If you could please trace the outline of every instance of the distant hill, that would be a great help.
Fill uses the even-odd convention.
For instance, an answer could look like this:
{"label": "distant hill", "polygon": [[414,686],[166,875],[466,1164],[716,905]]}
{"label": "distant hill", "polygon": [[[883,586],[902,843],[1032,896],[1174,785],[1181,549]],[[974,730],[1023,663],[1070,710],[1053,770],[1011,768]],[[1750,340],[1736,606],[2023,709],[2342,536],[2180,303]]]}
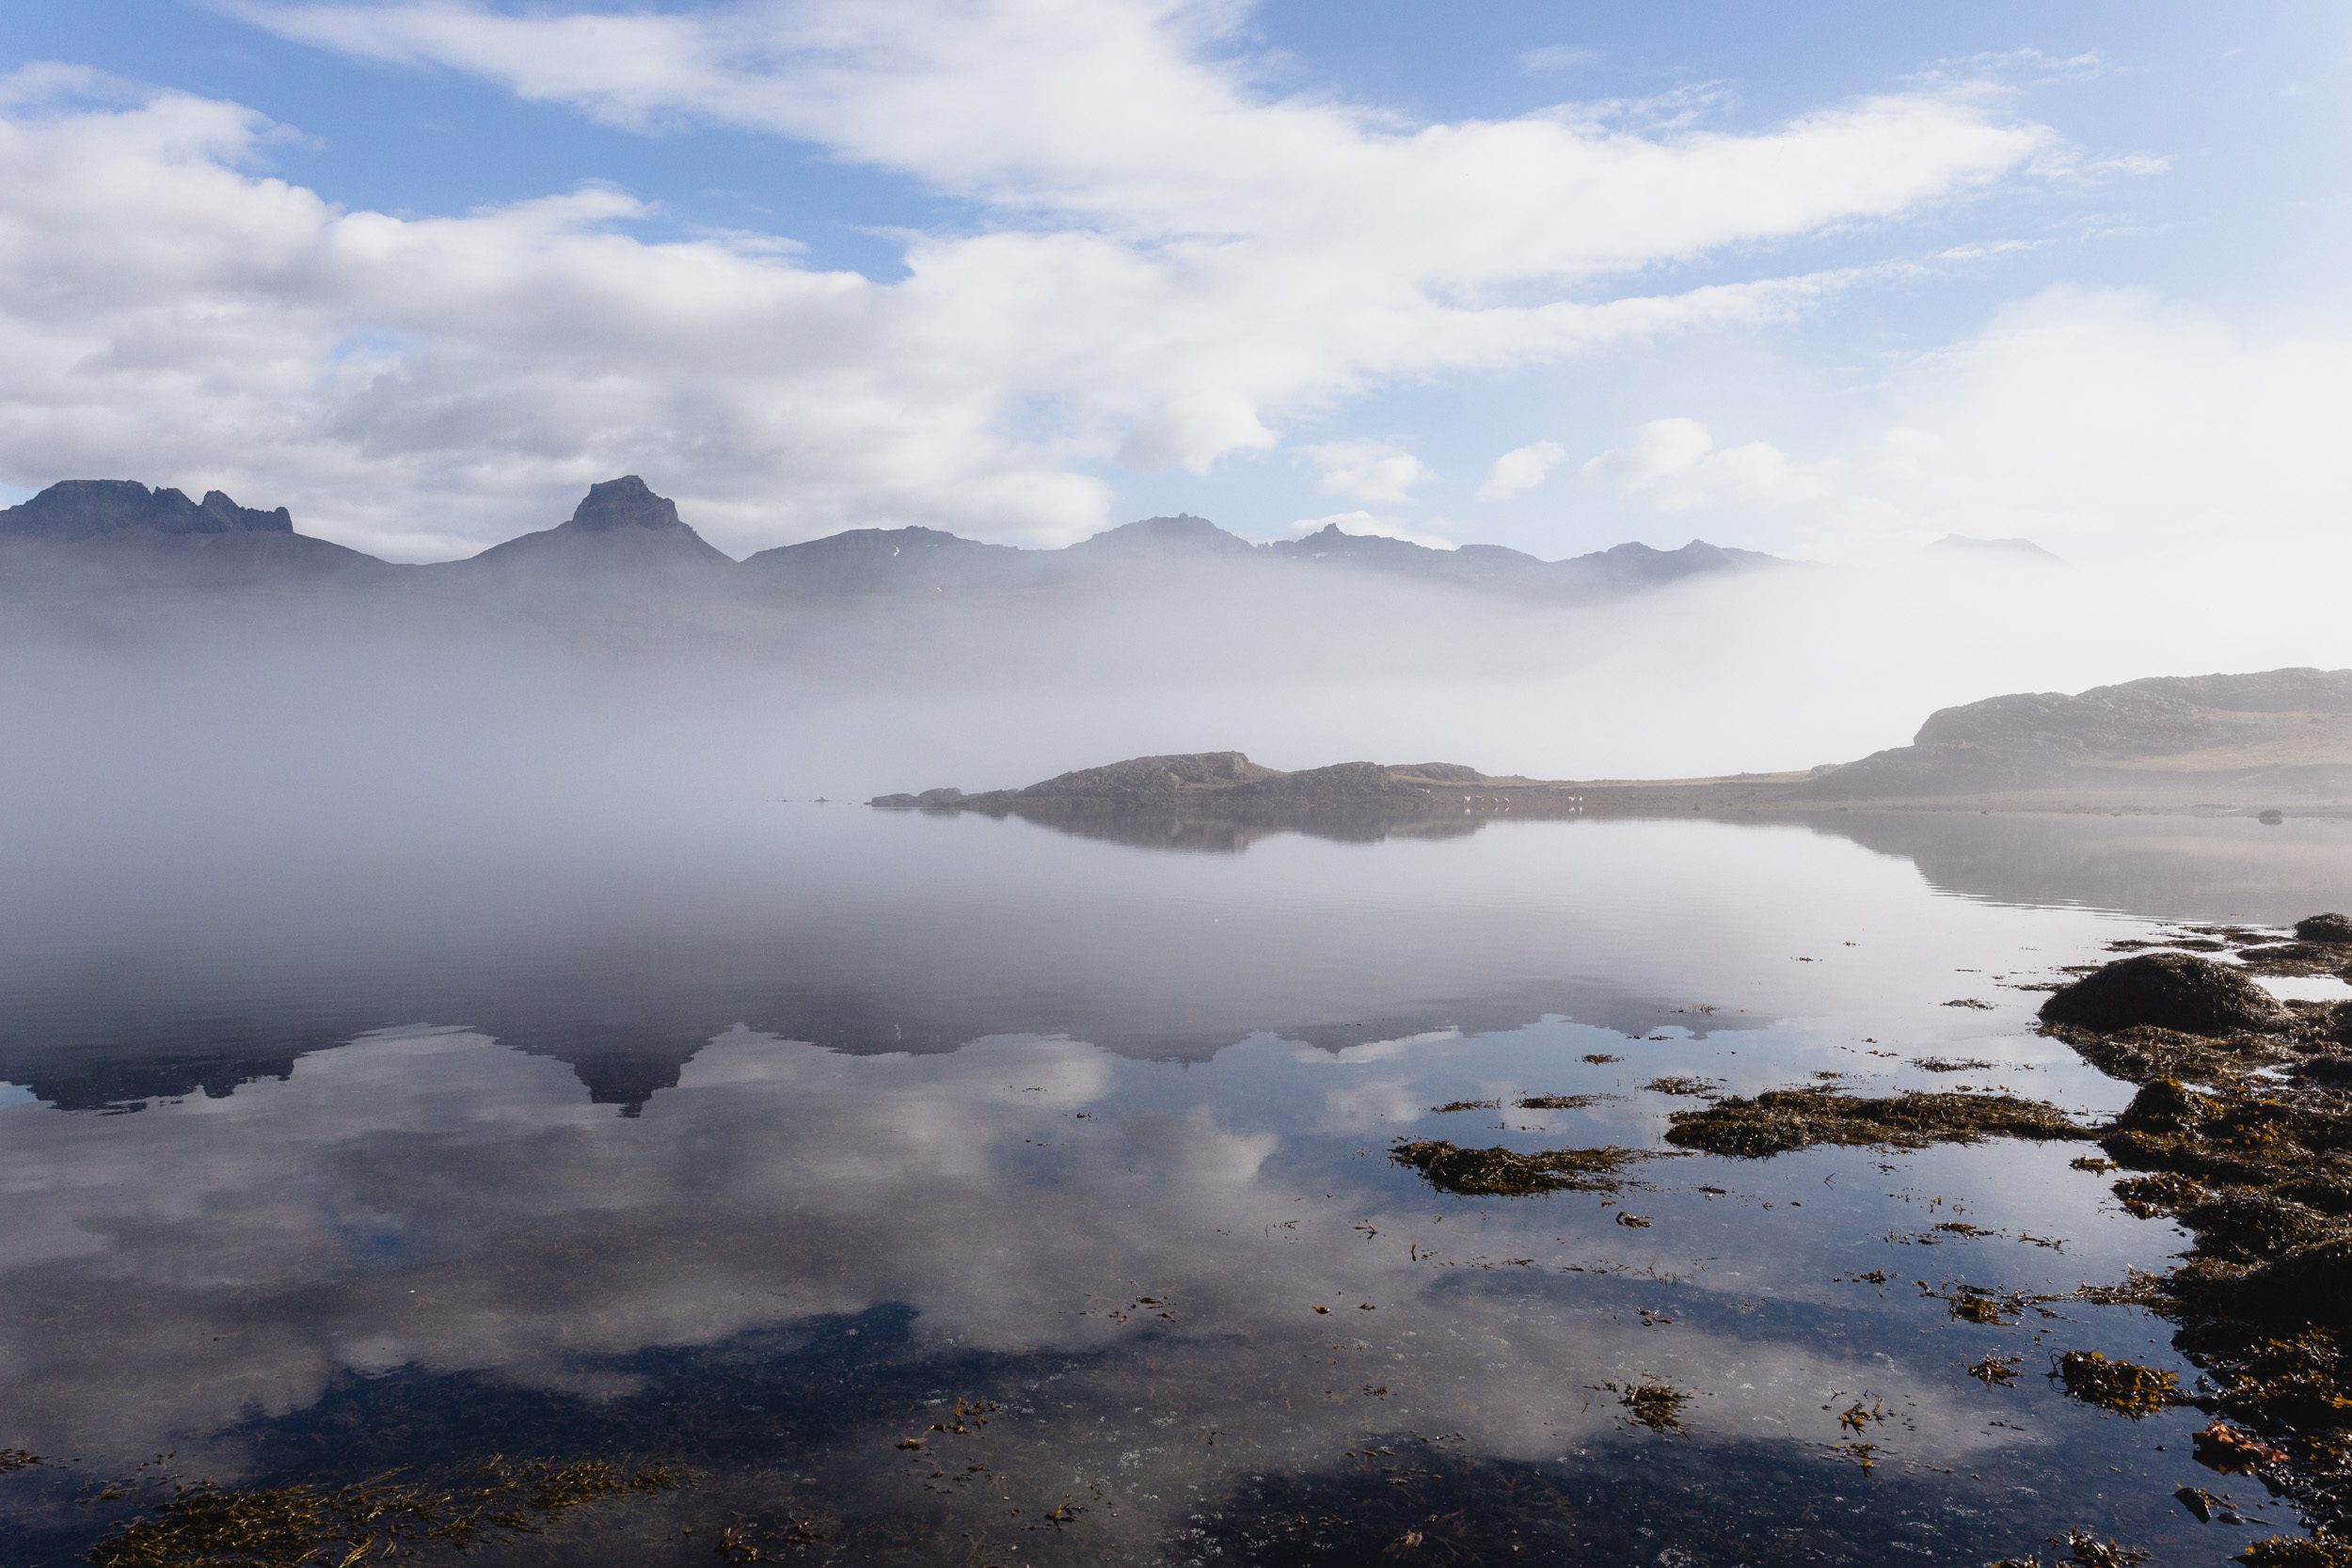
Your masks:
{"label": "distant hill", "polygon": [[1293,813],[1370,809],[1409,815],[1432,813],[1486,815],[1523,809],[1554,810],[1575,806],[1577,785],[1516,778],[1492,778],[1466,765],[1442,763],[1388,764],[1351,762],[1289,772],[1257,764],[1237,751],[1140,757],[1070,772],[1023,788],[969,795],[953,787],[879,797],[869,803],[883,808],[956,810],[1051,818],[1176,809],[1244,818]]}
{"label": "distant hill", "polygon": [[[2005,803],[2028,807],[2249,808],[2275,804],[2352,811],[2352,672],[2295,668],[2263,673],[2147,679],[2073,694],[2014,694],[1934,712],[1911,745],[1809,772],[1650,781],[1561,781],[1489,775],[1461,764],[1351,762],[1291,772],[1258,765],[1237,751],[1150,756],[1073,771],[1018,789],[969,794],[953,787],[875,797],[874,807],[1013,815],[1065,825],[1131,814],[1248,823],[1345,815],[1386,818],[1764,813],[1877,806]],[[1176,838],[1157,830],[1144,839]]]}
{"label": "distant hill", "polygon": [[1073,602],[1121,594],[1220,596],[1239,587],[1280,596],[1310,581],[1345,587],[1374,579],[1565,604],[1615,597],[1700,577],[1786,567],[1776,557],[1693,542],[1672,551],[1633,544],[1558,562],[1488,545],[1448,550],[1326,528],[1307,537],[1260,546],[1189,514],[1139,519],[1056,550],[986,544],[929,528],[861,529],[756,553],[739,563],[707,543],[638,475],[596,483],[567,522],[505,541],[461,561],[400,566],[295,531],[286,509],[256,512],[213,491],[201,500],[124,481],[65,481],[0,514],[0,589],[11,578],[74,577],[87,591],[103,594],[115,575],[144,589],[168,587],[181,573],[190,586],[248,584],[363,571],[412,593],[462,584],[469,594],[516,592],[540,599],[582,592],[600,602],[631,593],[645,599],[697,598],[755,608],[772,602],[859,602],[900,596],[949,604],[1054,593]]}
{"label": "distant hill", "polygon": [[2234,798],[2251,790],[2283,794],[2352,793],[2352,672],[2295,668],[2254,673],[2149,678],[2070,694],[2017,693],[1937,711],[1921,726],[1911,745],[1884,751],[1825,773],[1805,786],[1806,794],[1824,799],[1896,799],[2024,791],[2096,791],[2127,796],[2194,794]]}

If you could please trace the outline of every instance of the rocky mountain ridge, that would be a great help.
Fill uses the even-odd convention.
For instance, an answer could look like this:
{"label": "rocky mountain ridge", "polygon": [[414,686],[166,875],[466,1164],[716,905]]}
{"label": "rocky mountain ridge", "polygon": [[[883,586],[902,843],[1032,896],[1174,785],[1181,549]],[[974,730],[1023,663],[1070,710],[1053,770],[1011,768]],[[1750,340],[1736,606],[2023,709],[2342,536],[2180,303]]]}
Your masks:
{"label": "rocky mountain ridge", "polygon": [[89,548],[97,541],[136,542],[149,557],[142,575],[151,581],[169,561],[194,558],[185,541],[214,540],[210,573],[192,573],[191,581],[217,582],[230,557],[244,568],[235,580],[265,581],[273,571],[314,578],[320,566],[373,572],[376,580],[593,582],[608,590],[638,579],[666,593],[691,582],[811,599],[854,599],[904,594],[970,596],[1137,581],[1202,592],[1235,579],[1290,581],[1289,573],[1351,571],[1475,593],[1562,601],[1623,594],[1703,576],[1783,568],[1792,564],[1772,556],[1693,541],[1673,551],[1632,543],[1556,562],[1491,545],[1447,550],[1327,527],[1305,537],[1258,545],[1191,515],[1139,519],[1059,549],[1023,548],[975,541],[930,528],[862,529],[757,552],[739,563],[707,543],[638,475],[596,483],[567,522],[494,545],[469,558],[418,565],[396,564],[295,531],[286,508],[258,512],[212,490],[201,501],[130,481],[65,481],[0,514],[0,579],[83,568],[95,588],[115,561]]}

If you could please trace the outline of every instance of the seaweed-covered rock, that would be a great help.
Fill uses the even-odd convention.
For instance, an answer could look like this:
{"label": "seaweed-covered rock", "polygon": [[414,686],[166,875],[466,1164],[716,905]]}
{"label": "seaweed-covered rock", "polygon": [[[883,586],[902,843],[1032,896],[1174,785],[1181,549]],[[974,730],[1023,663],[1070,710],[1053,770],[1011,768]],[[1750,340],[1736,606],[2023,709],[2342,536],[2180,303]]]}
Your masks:
{"label": "seaweed-covered rock", "polygon": [[2260,1262],[2341,1237],[2341,1226],[2302,1202],[2256,1191],[2233,1190],[2178,1210],[2181,1221],[2196,1234],[2200,1256],[2235,1262]]}
{"label": "seaweed-covered rock", "polygon": [[2281,1029],[2290,1020],[2286,1008],[2260,985],[2233,968],[2185,953],[2150,952],[2113,961],[2052,995],[2040,1011],[2043,1022],[2107,1032],[2149,1024],[2202,1036]]}
{"label": "seaweed-covered rock", "polygon": [[2336,945],[2352,945],[2352,917],[2335,911],[2308,917],[2297,922],[2295,927],[2295,935],[2298,942]]}
{"label": "seaweed-covered rock", "polygon": [[2090,1136],[2055,1107],[2008,1095],[1915,1091],[1884,1097],[1856,1097],[1816,1086],[1766,1091],[1754,1097],[1724,1099],[1703,1109],[1673,1113],[1665,1140],[1679,1147],[1737,1158],[1762,1158],[1815,1146],[1923,1148],[1939,1143],[1973,1143],[1985,1138],[2068,1139]]}
{"label": "seaweed-covered rock", "polygon": [[2178,1080],[2169,1077],[2153,1080],[2140,1088],[2114,1124],[2117,1128],[2136,1132],[2177,1132],[2198,1122],[2205,1110],[2198,1096]]}
{"label": "seaweed-covered rock", "polygon": [[2316,1323],[2338,1329],[2352,1327],[2352,1239],[2338,1238],[2294,1251],[2251,1270],[2217,1288],[2229,1309],[2250,1319],[2289,1323]]}
{"label": "seaweed-covered rock", "polygon": [[1391,1149],[1391,1162],[1415,1170],[1440,1191],[1467,1196],[1520,1196],[1560,1191],[1615,1193],[1625,1184],[1624,1169],[1632,1163],[1661,1157],[1655,1152],[1614,1147],[1564,1148],[1523,1153],[1504,1148],[1465,1148],[1445,1140],[1402,1141]]}

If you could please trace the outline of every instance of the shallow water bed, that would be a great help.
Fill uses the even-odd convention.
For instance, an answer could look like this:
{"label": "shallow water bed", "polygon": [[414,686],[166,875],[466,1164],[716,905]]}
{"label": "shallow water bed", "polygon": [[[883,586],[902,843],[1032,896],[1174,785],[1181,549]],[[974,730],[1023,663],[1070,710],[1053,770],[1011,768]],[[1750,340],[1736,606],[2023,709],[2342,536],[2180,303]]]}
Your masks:
{"label": "shallow water bed", "polygon": [[[1777,1086],[2008,1091],[2092,1117],[2132,1094],[2029,1028],[2039,984],[2170,919],[2280,921],[2319,901],[2275,909],[2247,892],[2273,847],[2253,824],[2178,823],[2194,852],[2150,827],[2049,820],[2040,895],[1935,879],[1977,851],[1946,839],[1912,857],[1841,833],[1696,823],[1504,824],[1446,843],[1266,840],[1235,856],[1149,853],[1013,824],[777,813],[733,825],[744,853],[517,876],[428,865],[297,924],[278,895],[215,919],[197,944],[168,923],[108,947],[103,912],[9,935],[0,1179],[0,1441],[44,1458],[0,1480],[24,1561],[66,1561],[164,1497],[162,1475],[230,1486],[343,1486],[393,1471],[455,1485],[497,1457],[676,1465],[688,1483],[597,1497],[516,1530],[417,1544],[485,1560],[1309,1561],[1425,1551],[1433,1559],[1989,1561],[2082,1525],[2183,1563],[2220,1562],[2292,1513],[2192,1462],[2190,1408],[2130,1418],[2071,1398],[2052,1371],[2074,1350],[2195,1376],[2139,1308],[2048,1298],[2164,1263],[2181,1233],[2124,1212],[2075,1142],[1811,1148],[1757,1161],[1686,1152],[1664,1139],[1675,1111]],[[1476,1148],[1636,1150],[1605,1189],[1518,1197],[1445,1193],[1389,1156],[1403,1139]],[[2201,1523],[2172,1497],[2184,1483],[2229,1494],[2248,1524]],[[2013,854],[2018,823],[1955,817],[1937,832],[1991,833]],[[2296,824],[2332,865],[2352,867],[2352,840]]]}

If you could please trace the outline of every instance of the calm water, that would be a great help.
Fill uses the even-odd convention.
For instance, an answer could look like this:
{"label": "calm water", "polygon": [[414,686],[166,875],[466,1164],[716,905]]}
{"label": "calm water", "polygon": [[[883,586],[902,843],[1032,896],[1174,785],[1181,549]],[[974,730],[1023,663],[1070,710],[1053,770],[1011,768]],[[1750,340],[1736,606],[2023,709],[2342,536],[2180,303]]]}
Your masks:
{"label": "calm water", "polygon": [[[2178,1366],[2166,1325],[2133,1309],[2064,1304],[2007,1327],[1962,1324],[1919,1283],[2057,1291],[2163,1262],[2179,1233],[2124,1214],[2067,1145],[1657,1160],[1622,1197],[1449,1198],[1386,1159],[1394,1141],[1661,1147],[1670,1073],[1750,1091],[1837,1072],[1855,1087],[1995,1085],[2092,1112],[2129,1097],[2029,1030],[2035,982],[2170,919],[2278,921],[2352,902],[2352,824],[1921,816],[1836,818],[1835,831],[1692,822],[1495,824],[1467,835],[1346,843],[1293,835],[1158,849],[984,820],[739,801],[687,826],[588,846],[555,835],[319,858],[242,851],[43,882],[11,902],[0,937],[0,1438],[51,1461],[0,1481],[9,1561],[67,1562],[143,1497],[81,1500],[163,1451],[170,1475],[258,1484],[461,1468],[493,1453],[658,1458],[692,1467],[691,1488],[588,1507],[469,1560],[705,1562],[731,1523],[776,1560],[924,1563],[1987,1560],[2085,1524],[2184,1564],[2224,1562],[2249,1531],[2191,1520],[2172,1488],[2222,1482],[2188,1461],[2193,1410],[2136,1422],[2071,1403],[2041,1374],[2068,1348]],[[1633,1425],[1615,1390],[1647,1381],[1689,1391],[1680,1435]],[[1442,1102],[1565,1092],[1606,1096],[1583,1111],[1431,1110]],[[2016,1387],[1986,1387],[1963,1370],[1986,1354],[2022,1356]],[[993,1403],[986,1426],[922,1435],[961,1400]],[[1991,1064],[1940,1076],[1912,1064],[1930,1054]]]}

